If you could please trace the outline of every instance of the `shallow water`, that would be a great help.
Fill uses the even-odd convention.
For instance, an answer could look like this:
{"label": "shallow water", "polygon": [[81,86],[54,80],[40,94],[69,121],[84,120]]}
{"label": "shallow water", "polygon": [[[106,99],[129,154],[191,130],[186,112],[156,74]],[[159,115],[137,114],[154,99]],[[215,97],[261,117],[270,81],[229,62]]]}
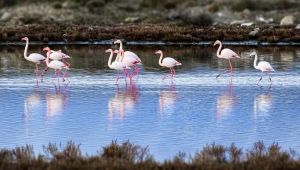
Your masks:
{"label": "shallow water", "polygon": [[[36,152],[42,152],[42,145],[52,142],[61,143],[72,140],[81,145],[81,149],[88,154],[94,154],[103,146],[108,144],[113,140],[124,141],[129,139],[133,143],[149,147],[151,153],[159,160],[170,158],[180,151],[194,153],[205,145],[213,143],[229,145],[233,142],[239,147],[250,148],[255,141],[262,140],[269,144],[277,141],[284,149],[293,148],[299,152],[300,148],[300,92],[300,47],[270,47],[258,48],[259,59],[269,61],[276,71],[272,75],[273,86],[269,89],[269,82],[267,76],[262,82],[263,87],[259,88],[256,84],[260,76],[260,72],[253,69],[253,60],[248,56],[251,48],[243,47],[230,47],[241,54],[242,59],[233,62],[234,74],[232,85],[228,74],[216,79],[216,75],[228,66],[228,62],[217,58],[215,53],[216,49],[211,47],[181,46],[128,46],[127,48],[137,53],[144,62],[139,77],[135,79],[133,86],[126,86],[124,79],[120,79],[119,86],[115,85],[116,72],[108,69],[107,65],[108,55],[104,53],[108,46],[57,46],[53,49],[61,49],[71,56],[70,84],[66,87],[61,84],[61,89],[55,88],[51,78],[53,71],[48,71],[44,81],[37,88],[35,82],[34,66],[22,57],[23,47],[0,47],[0,137],[0,147],[12,148],[18,145],[33,144]],[[158,66],[158,57],[153,54],[158,49],[163,49],[166,56],[172,56],[183,63],[182,67],[176,68],[176,76],[172,86],[169,79],[162,81],[163,75],[167,75],[169,71]],[[29,52],[41,52],[42,46],[30,47]]]}

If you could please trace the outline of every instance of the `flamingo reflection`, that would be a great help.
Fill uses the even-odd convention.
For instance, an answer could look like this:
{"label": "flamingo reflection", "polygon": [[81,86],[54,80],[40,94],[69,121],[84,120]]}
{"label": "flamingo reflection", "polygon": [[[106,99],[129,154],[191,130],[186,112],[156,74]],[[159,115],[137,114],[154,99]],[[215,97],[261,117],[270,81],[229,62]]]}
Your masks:
{"label": "flamingo reflection", "polygon": [[229,115],[232,110],[235,103],[235,101],[234,97],[232,93],[232,85],[229,85],[228,89],[227,91],[220,94],[217,98],[216,115],[217,119],[222,119],[220,118],[225,117]]}
{"label": "flamingo reflection", "polygon": [[66,103],[68,99],[68,95],[58,91],[55,91],[57,92],[53,94],[49,93],[46,96],[47,110],[46,114],[47,118],[51,118],[62,113],[66,104]]}
{"label": "flamingo reflection", "polygon": [[27,119],[32,115],[37,112],[37,111],[41,106],[41,95],[39,91],[34,91],[33,93],[29,95],[24,98],[24,112],[23,112],[25,119]]}
{"label": "flamingo reflection", "polygon": [[172,109],[176,101],[177,95],[177,94],[174,88],[170,88],[170,90],[168,91],[161,91],[159,97],[159,111],[160,113],[164,113],[165,110]]}
{"label": "flamingo reflection", "polygon": [[137,103],[139,99],[139,89],[133,85],[129,87],[131,88],[125,88],[125,90],[124,91],[120,91],[118,87],[117,89],[114,96],[109,99],[108,104],[108,116],[110,120],[117,118],[123,119],[125,117],[126,113],[130,112],[135,106]]}
{"label": "flamingo reflection", "polygon": [[268,113],[271,107],[272,103],[272,95],[269,93],[265,94],[260,94],[255,96],[254,99],[253,107],[254,111],[253,114],[254,112],[254,119],[256,119],[261,116],[267,116]]}

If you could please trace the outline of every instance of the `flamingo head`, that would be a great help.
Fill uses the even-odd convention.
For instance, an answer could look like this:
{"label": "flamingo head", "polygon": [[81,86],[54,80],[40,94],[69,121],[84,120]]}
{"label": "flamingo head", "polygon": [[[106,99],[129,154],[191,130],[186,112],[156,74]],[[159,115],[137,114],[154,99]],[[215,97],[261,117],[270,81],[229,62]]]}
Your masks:
{"label": "flamingo head", "polygon": [[253,57],[257,55],[256,51],[254,51],[250,53],[250,57]]}
{"label": "flamingo head", "polygon": [[154,53],[156,54],[162,54],[162,52],[163,51],[159,50]]}
{"label": "flamingo head", "polygon": [[45,47],[44,49],[43,47],[43,51],[50,51],[50,48],[49,47]]}
{"label": "flamingo head", "polygon": [[121,40],[118,40],[114,41],[114,44],[121,44],[123,42]]}
{"label": "flamingo head", "polygon": [[215,46],[222,43],[220,42],[222,41],[217,40],[214,42],[214,46]]}
{"label": "flamingo head", "polygon": [[119,52],[119,50],[114,50],[113,53],[118,54]]}
{"label": "flamingo head", "polygon": [[20,40],[24,41],[28,41],[29,40],[28,37],[24,37]]}
{"label": "flamingo head", "polygon": [[114,51],[112,49],[108,49],[104,52],[107,53],[112,53]]}

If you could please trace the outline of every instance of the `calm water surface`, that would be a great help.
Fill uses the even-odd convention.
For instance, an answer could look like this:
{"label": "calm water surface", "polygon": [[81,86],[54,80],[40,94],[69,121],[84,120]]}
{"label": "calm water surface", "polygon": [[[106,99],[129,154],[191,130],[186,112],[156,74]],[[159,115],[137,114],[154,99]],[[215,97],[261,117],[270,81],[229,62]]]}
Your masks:
{"label": "calm water surface", "polygon": [[[48,71],[44,82],[37,88],[35,84],[34,66],[23,58],[23,47],[1,47],[0,54],[0,147],[12,148],[18,145],[33,144],[36,152],[42,152],[42,145],[52,142],[63,143],[72,140],[81,145],[81,149],[88,154],[94,154],[103,146],[108,144],[113,140],[124,141],[129,139],[133,143],[149,147],[152,154],[159,160],[170,158],[180,151],[192,153],[200,149],[205,145],[213,143],[229,145],[233,142],[240,147],[250,148],[255,141],[262,140],[268,144],[278,142],[284,149],[293,148],[300,152],[300,48],[294,47],[278,47],[258,48],[259,59],[269,61],[277,71],[272,74],[273,85],[271,89],[267,88],[269,83],[267,78],[262,81],[263,88],[256,87],[256,83],[260,76],[260,72],[253,69],[253,60],[249,56],[251,47],[230,47],[241,54],[242,59],[234,62],[234,75],[232,85],[229,84],[229,74],[216,79],[216,75],[228,66],[228,62],[217,58],[215,52],[216,48],[188,46],[182,47],[136,46],[130,46],[126,48],[134,51],[140,56],[144,64],[140,75],[134,82],[134,86],[126,86],[124,80],[120,79],[120,86],[115,85],[116,72],[108,69],[107,65],[108,55],[103,52],[109,47],[102,46],[70,46],[66,47],[58,46],[53,49],[61,49],[72,56],[70,74],[68,87],[55,88],[51,80],[53,71]],[[163,49],[166,56],[172,56],[182,62],[183,66],[176,69],[177,73],[173,87],[167,78],[163,83],[162,76],[169,73],[167,69],[161,69],[158,65],[158,57],[153,54],[158,49]],[[28,52],[41,52],[42,47],[31,47]]]}

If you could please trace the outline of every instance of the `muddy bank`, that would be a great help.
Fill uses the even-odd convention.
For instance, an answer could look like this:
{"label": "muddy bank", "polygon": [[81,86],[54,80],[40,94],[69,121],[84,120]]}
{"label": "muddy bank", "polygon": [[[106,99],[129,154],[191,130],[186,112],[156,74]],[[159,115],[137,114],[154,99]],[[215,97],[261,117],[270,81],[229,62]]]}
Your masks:
{"label": "muddy bank", "polygon": [[83,41],[92,43],[102,41],[116,39],[123,39],[127,41],[132,41],[167,42],[176,43],[180,42],[185,43],[205,41],[214,41],[218,39],[225,41],[255,41],[259,43],[263,43],[268,42],[268,43],[289,42],[300,43],[300,29],[296,29],[294,25],[290,26],[260,26],[262,27],[233,25],[211,26],[204,27],[194,26],[159,25],[153,24],[126,24],[124,25],[92,26],[64,25],[37,25],[15,26],[5,26],[0,28],[0,41],[3,45],[8,42],[20,42],[21,38],[25,36],[29,37],[31,41],[36,41],[44,43],[53,42],[62,42],[66,44],[79,41]]}

